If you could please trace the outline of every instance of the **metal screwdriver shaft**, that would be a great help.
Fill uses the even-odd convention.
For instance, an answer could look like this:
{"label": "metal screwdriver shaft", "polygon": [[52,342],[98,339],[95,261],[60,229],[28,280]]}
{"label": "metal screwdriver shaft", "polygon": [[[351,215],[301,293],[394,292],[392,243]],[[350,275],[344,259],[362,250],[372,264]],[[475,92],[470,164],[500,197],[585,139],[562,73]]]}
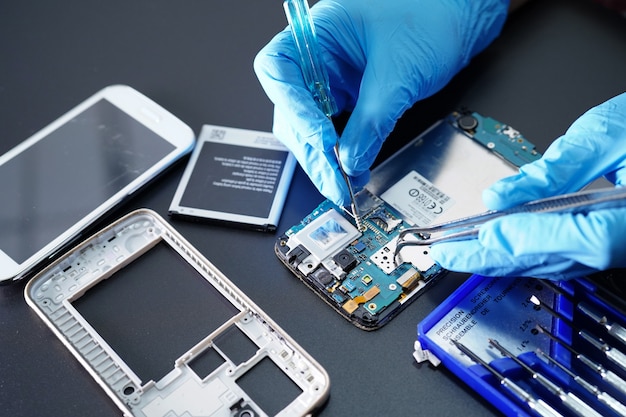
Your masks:
{"label": "metal screwdriver shaft", "polygon": [[550,307],[533,295],[530,299],[532,303],[543,308],[544,309],[555,317],[561,320],[575,331],[577,335],[601,352],[609,360],[619,366],[622,370],[626,371],[626,354],[608,344],[602,339],[583,329],[579,329],[573,322],[563,315]]}
{"label": "metal screwdriver shaft", "polygon": [[601,417],[601,415],[581,399],[573,393],[566,391],[542,374],[533,369],[493,339],[489,339],[489,344],[493,346],[500,351],[502,355],[511,359],[528,372],[532,377],[536,381],[554,395],[561,400],[561,402],[566,408],[580,417]]}
{"label": "metal screwdriver shaft", "polygon": [[599,389],[597,386],[590,383],[570,370],[565,366],[544,352],[540,349],[536,350],[537,355],[545,359],[550,363],[556,366],[572,378],[580,386],[598,399],[598,401],[608,406],[615,412],[621,416],[626,417],[626,406],[609,394]]}
{"label": "metal screwdriver shaft", "polygon": [[541,399],[536,398],[513,381],[500,373],[494,368],[464,345],[458,341],[452,340],[452,341],[456,347],[473,361],[483,366],[499,380],[500,384],[512,394],[512,395],[525,404],[538,415],[542,417],[558,417],[562,415]]}
{"label": "metal screwdriver shaft", "polygon": [[622,394],[626,396],[626,381],[612,371],[607,369],[601,364],[580,353],[570,346],[568,342],[557,336],[550,333],[550,331],[544,327],[538,324],[535,327],[539,332],[547,336],[552,340],[560,344],[572,353],[576,359],[600,376],[603,381],[608,383]]}
{"label": "metal screwdriver shaft", "polygon": [[[320,110],[330,119],[337,111],[337,107],[330,90],[328,73],[322,60],[317,39],[308,4],[306,0],[285,0],[283,4],[300,61],[300,65],[305,82]],[[358,208],[350,179],[343,167],[339,153],[339,138],[337,137],[334,150],[340,172],[347,186],[350,198],[352,215],[359,231],[365,230]]]}
{"label": "metal screwdriver shaft", "polygon": [[626,345],[626,328],[623,326],[611,320],[597,308],[584,301],[577,302],[572,296],[553,283],[542,281],[542,283],[554,291],[566,298],[576,306],[577,310],[594,321],[605,329],[609,335],[613,336],[617,340]]}

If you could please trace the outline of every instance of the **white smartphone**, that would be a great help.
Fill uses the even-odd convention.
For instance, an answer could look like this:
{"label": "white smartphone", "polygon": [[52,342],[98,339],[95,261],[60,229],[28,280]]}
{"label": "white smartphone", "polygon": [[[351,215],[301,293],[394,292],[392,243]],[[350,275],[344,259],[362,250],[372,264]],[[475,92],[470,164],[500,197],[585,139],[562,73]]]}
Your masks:
{"label": "white smartphone", "polygon": [[77,239],[85,228],[182,156],[190,152],[194,143],[194,134],[190,127],[150,99],[128,86],[116,85],[104,88],[0,157],[0,265],[0,284],[22,279],[41,267],[63,248]]}
{"label": "white smartphone", "polygon": [[316,412],[328,399],[330,384],[327,373],[314,359],[250,299],[163,219],[151,210],[141,209],[126,215],[64,254],[31,279],[26,286],[25,297],[28,303],[105,391],[126,416],[140,417],[185,416],[230,417],[304,416]]}

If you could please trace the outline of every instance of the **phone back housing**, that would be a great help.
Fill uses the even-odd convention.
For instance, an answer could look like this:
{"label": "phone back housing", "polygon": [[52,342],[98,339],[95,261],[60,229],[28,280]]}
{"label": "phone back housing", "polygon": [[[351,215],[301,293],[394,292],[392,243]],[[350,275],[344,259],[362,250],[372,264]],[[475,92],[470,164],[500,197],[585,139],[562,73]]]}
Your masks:
{"label": "phone back housing", "polygon": [[328,374],[318,363],[226,277],[157,214],[146,208],[128,214],[77,246],[32,279],[26,286],[25,296],[28,303],[127,416],[225,416],[308,415],[323,405],[329,393]]}

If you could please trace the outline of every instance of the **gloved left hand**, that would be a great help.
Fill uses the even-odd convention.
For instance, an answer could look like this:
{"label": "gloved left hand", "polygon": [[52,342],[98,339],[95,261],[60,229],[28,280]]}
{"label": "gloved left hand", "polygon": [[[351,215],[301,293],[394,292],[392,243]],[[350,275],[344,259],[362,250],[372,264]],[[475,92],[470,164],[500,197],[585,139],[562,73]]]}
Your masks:
{"label": "gloved left hand", "polygon": [[[568,279],[611,268],[626,267],[626,208],[593,211],[588,214],[516,214],[495,219],[481,226],[478,239],[434,244],[430,251],[431,256],[446,269],[492,276],[528,276],[551,279]],[[489,209],[504,209],[536,199],[577,191],[592,181],[603,176],[617,186],[626,186],[626,92],[588,111],[572,124],[565,134],[554,142],[539,160],[522,167],[518,175],[501,180],[484,192],[483,199]]]}
{"label": "gloved left hand", "polygon": [[[369,170],[383,143],[404,111],[416,102],[438,91],[475,55],[486,47],[499,33],[507,14],[508,0],[320,0],[311,9],[322,57],[329,74],[330,88],[340,112],[351,112],[340,141],[340,159],[355,188],[365,185],[369,178]],[[278,138],[290,148],[309,177],[324,196],[342,207],[350,202],[347,187],[339,171],[334,151],[337,135],[333,125],[318,108],[304,83],[296,48],[288,28],[275,36],[258,54],[254,63],[254,69],[265,91],[275,106],[273,131]]]}

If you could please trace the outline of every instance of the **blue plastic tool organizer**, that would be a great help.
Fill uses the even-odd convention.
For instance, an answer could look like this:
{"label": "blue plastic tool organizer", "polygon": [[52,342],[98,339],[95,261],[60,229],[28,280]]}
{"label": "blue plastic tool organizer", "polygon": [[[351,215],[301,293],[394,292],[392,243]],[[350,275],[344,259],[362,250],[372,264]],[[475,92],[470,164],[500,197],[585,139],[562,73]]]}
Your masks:
{"label": "blue plastic tool organizer", "polygon": [[[510,392],[492,372],[460,351],[451,340],[459,341],[503,376],[511,380],[526,393],[547,404],[563,416],[578,415],[571,402],[565,404],[562,398],[576,398],[602,416],[620,416],[626,409],[626,356],[620,356],[626,349],[626,344],[619,332],[626,323],[623,306],[618,298],[608,299],[612,295],[592,279],[556,282],[527,278],[493,278],[473,275],[418,325],[414,356],[418,362],[430,361],[434,365],[443,364],[506,415],[543,415]],[[517,358],[545,377],[561,390],[561,398],[540,384],[532,374],[489,344],[489,339],[494,339]],[[586,390],[569,373],[541,354],[546,354],[588,383]],[[539,305],[530,301],[533,295],[540,300]],[[588,314],[589,309],[596,314],[593,318]],[[550,338],[540,328],[554,335]],[[584,332],[587,338],[580,336],[579,331]],[[595,394],[590,387],[595,387]]]}

